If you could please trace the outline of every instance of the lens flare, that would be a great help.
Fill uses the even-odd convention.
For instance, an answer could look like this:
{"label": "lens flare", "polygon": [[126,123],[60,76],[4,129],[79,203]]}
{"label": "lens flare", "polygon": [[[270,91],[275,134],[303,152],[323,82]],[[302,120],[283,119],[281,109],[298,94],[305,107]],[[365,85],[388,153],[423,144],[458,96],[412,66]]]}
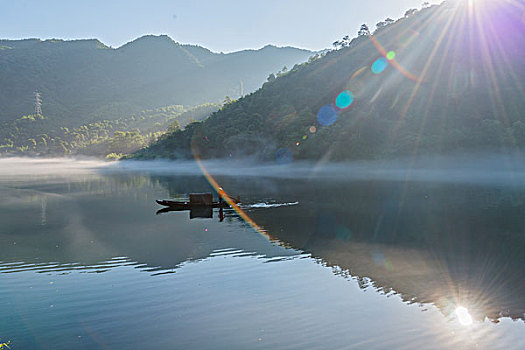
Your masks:
{"label": "lens flare", "polygon": [[351,76],[350,80],[352,80],[356,78],[360,75],[365,71],[367,70],[367,67],[365,66],[359,69]]}
{"label": "lens flare", "polygon": [[353,93],[350,91],[342,91],[336,98],[335,105],[340,109],[345,109],[347,108],[353,103],[354,97]]}
{"label": "lens flare", "polygon": [[416,31],[411,29],[410,29],[403,31],[397,38],[397,42],[398,42],[400,46],[405,47],[409,46],[415,39],[417,39],[420,34]]}
{"label": "lens flare", "polygon": [[210,184],[230,207],[248,224],[255,230],[260,234],[267,239],[271,241],[275,241],[277,240],[270,235],[261,227],[253,220],[249,217],[247,213],[242,210],[239,206],[222,188],[211,174],[209,173],[197,154],[196,154],[194,150],[194,157],[197,164],[201,170],[206,179]]}
{"label": "lens flare", "polygon": [[456,64],[452,69],[449,80],[448,93],[449,97],[457,98],[464,94],[467,91],[471,81],[471,76],[473,76],[473,72],[471,72],[469,67],[465,65],[460,64]]}
{"label": "lens flare", "polygon": [[328,126],[336,122],[338,116],[337,113],[334,108],[330,105],[326,105],[322,107],[321,107],[317,115],[317,119],[320,125],[324,126]]}
{"label": "lens flare", "polygon": [[[217,193],[237,214],[244,222],[251,226],[254,230],[267,239],[272,242],[278,242],[278,240],[273,237],[265,230],[254,221],[223,189],[212,175],[209,173],[204,164],[201,160],[199,155],[199,151],[195,144],[196,138],[194,137],[199,135],[194,135],[191,144],[191,149],[195,160],[202,173],[210,185],[214,188]],[[291,156],[291,150],[290,153]]]}
{"label": "lens flare", "polygon": [[383,72],[387,67],[388,65],[388,61],[385,57],[381,57],[374,62],[371,68],[372,72],[375,74],[379,74]]}
{"label": "lens flare", "polygon": [[473,322],[472,318],[467,309],[468,308],[466,308],[462,306],[458,306],[455,310],[455,313],[460,324],[464,326],[467,326],[472,324]]}
{"label": "lens flare", "polygon": [[393,51],[389,51],[386,56],[386,58],[390,61],[394,59],[395,59],[396,55],[397,54]]}
{"label": "lens flare", "polygon": [[276,151],[276,162],[279,164],[288,164],[292,162],[293,160],[293,155],[291,151],[287,148],[281,148]]}
{"label": "lens flare", "polygon": [[388,66],[388,62],[398,71],[402,74],[409,79],[413,81],[422,83],[423,79],[411,73],[398,63],[395,57],[389,61],[387,59],[390,52],[392,52],[397,55],[394,51],[387,52],[378,40],[372,35],[369,38],[378,51],[383,57],[382,57],[384,61],[383,64],[386,62]]}
{"label": "lens flare", "polygon": [[309,132],[313,134],[317,131],[317,128],[314,126],[312,126],[309,128]]}

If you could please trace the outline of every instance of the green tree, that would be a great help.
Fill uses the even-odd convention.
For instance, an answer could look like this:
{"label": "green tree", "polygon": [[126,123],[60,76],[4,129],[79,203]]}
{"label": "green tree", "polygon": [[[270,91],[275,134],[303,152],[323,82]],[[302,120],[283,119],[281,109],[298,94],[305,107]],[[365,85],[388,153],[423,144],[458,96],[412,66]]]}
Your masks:
{"label": "green tree", "polygon": [[368,26],[366,24],[362,24],[359,31],[358,32],[358,36],[368,36],[370,35],[370,31]]}
{"label": "green tree", "polygon": [[180,122],[177,120],[175,120],[168,125],[167,132],[172,133],[181,129]]}

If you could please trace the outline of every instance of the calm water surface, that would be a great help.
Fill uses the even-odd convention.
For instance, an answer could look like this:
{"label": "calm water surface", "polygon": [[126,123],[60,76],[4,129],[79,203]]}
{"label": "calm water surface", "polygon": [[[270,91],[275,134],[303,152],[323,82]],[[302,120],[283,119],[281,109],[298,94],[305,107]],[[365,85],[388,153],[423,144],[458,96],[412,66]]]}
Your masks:
{"label": "calm water surface", "polygon": [[257,232],[234,211],[210,213],[170,212],[157,215],[156,198],[183,198],[187,193],[213,190],[203,176],[173,165],[162,171],[93,169],[94,163],[3,161],[0,167],[0,340],[10,340],[12,349],[106,349],[135,348],[164,349],[353,349],[442,348],[525,349],[525,175],[513,173],[506,181],[465,181],[461,177],[444,181],[391,178],[331,176],[327,173],[279,177],[225,174],[214,177],[227,192],[241,196],[243,210],[265,231]]}

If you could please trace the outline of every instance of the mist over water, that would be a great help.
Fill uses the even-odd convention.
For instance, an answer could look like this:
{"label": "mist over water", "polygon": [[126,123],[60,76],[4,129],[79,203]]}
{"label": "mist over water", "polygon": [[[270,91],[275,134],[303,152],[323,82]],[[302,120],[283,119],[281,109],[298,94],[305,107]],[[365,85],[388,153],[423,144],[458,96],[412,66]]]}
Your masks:
{"label": "mist over water", "polygon": [[[525,158],[518,155],[478,154],[447,156],[434,156],[388,160],[375,160],[343,162],[339,163],[298,161],[288,164],[262,163],[252,159],[236,160],[207,160],[202,162],[204,166],[212,175],[235,176],[246,176],[288,178],[309,178],[320,177],[339,178],[349,180],[418,181],[452,183],[465,183],[507,186],[525,186]],[[153,161],[125,161],[103,167],[103,171],[146,171],[159,174],[174,174],[197,175],[202,173],[195,161],[171,161],[155,160]]]}
{"label": "mist over water", "polygon": [[[248,158],[239,160],[221,159],[201,161],[205,169],[213,175],[221,176],[295,178],[309,178],[320,177],[339,178],[349,180],[419,181],[451,183],[466,183],[505,186],[525,186],[525,157],[518,155],[505,155],[493,153],[475,153],[455,156],[430,156],[389,160],[368,160],[343,162],[305,161],[295,161],[289,164],[280,164],[260,161]],[[196,161],[190,160],[161,160],[139,161],[130,160],[117,162],[110,162],[87,158],[78,159],[70,158],[2,158],[0,162],[0,176],[19,175],[62,175],[96,173],[141,172],[169,175],[203,175]]]}
{"label": "mist over water", "polygon": [[15,157],[11,158],[0,158],[0,176],[29,175],[62,175],[85,174],[91,173],[111,165],[111,163],[92,158],[81,158],[77,159],[69,158],[36,158]]}

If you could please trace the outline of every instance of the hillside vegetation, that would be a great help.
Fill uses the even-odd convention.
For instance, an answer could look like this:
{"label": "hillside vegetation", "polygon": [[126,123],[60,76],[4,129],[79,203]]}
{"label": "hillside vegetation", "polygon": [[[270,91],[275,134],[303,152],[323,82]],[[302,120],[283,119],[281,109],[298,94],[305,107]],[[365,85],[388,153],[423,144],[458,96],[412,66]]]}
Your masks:
{"label": "hillside vegetation", "polygon": [[203,122],[190,124],[185,129],[164,135],[158,142],[135,154],[136,158],[231,157],[257,156],[263,159],[276,159],[281,163],[296,158],[344,160],[351,159],[380,158],[427,153],[446,153],[475,150],[518,151],[525,145],[525,100],[524,95],[525,60],[520,56],[525,50],[525,32],[521,16],[525,9],[516,2],[486,2],[469,11],[467,2],[454,2],[407,13],[406,18],[384,22],[372,36],[362,27],[357,38],[337,43],[339,48],[276,77],[271,76],[261,89],[227,105]]}
{"label": "hillside vegetation", "polygon": [[108,47],[97,40],[77,40],[73,41],[29,39],[25,40],[0,40],[0,85],[2,89],[0,96],[0,121],[12,121],[24,115],[32,114],[34,110],[34,91],[42,93],[42,114],[59,125],[69,127],[105,119],[117,119],[148,109],[177,104],[188,106],[222,102],[226,95],[236,99],[240,94],[241,80],[246,94],[259,87],[270,73],[278,71],[283,67],[307,60],[313,53],[305,50],[268,46],[259,50],[248,50],[226,54],[212,52],[199,46],[182,45],[165,36],[144,36],[116,49]]}
{"label": "hillside vegetation", "polygon": [[79,155],[113,158],[119,158],[124,154],[128,154],[138,150],[154,142],[167,131],[172,132],[181,129],[189,123],[203,120],[220,107],[215,104],[205,104],[187,110],[182,105],[175,105],[142,111],[136,115],[112,120],[101,120],[72,128],[64,127],[54,127],[47,118],[41,115],[28,115],[11,122],[0,123],[0,155],[11,156],[15,155],[32,156],[56,156]]}

